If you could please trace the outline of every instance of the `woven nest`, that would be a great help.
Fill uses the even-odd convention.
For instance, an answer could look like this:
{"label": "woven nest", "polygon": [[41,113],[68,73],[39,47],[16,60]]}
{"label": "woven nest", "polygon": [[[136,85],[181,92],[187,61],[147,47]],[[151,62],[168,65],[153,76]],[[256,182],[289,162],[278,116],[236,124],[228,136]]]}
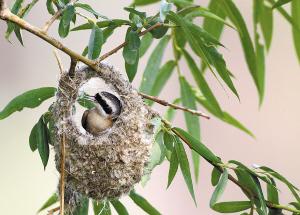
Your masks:
{"label": "woven nest", "polygon": [[[60,150],[63,134],[65,134],[65,164],[66,204],[76,204],[77,199],[81,196],[85,196],[99,201],[107,199],[119,198],[121,195],[126,194],[133,188],[133,185],[139,182],[144,173],[144,168],[149,158],[149,150],[152,145],[153,139],[153,127],[150,121],[156,115],[144,104],[142,99],[137,92],[127,80],[123,79],[120,73],[112,67],[105,64],[99,64],[100,74],[86,66],[78,66],[75,71],[75,75],[72,78],[67,74],[62,75],[59,81],[59,86],[57,94],[57,100],[52,109],[55,124],[54,133],[54,142],[56,167],[59,172],[61,159]],[[122,112],[113,125],[108,131],[98,136],[94,136],[82,130],[79,125],[75,123],[74,116],[74,106],[79,95],[79,89],[89,80],[96,77],[102,79],[111,90],[117,93],[122,102]]]}

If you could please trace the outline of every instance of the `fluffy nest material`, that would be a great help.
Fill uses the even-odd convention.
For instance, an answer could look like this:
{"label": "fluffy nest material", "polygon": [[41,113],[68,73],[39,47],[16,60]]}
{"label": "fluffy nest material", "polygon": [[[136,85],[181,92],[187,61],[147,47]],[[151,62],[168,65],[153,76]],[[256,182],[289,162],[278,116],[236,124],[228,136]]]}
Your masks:
{"label": "fluffy nest material", "polygon": [[[56,167],[59,172],[61,159],[60,148],[63,134],[65,134],[65,190],[65,201],[67,205],[75,205],[79,198],[83,196],[98,200],[119,198],[121,195],[126,194],[133,188],[133,185],[139,182],[144,173],[144,168],[149,158],[149,150],[152,145],[153,139],[153,125],[149,121],[157,115],[146,106],[136,90],[132,86],[128,81],[124,79],[120,73],[112,67],[105,64],[99,64],[100,74],[86,66],[77,66],[74,77],[70,77],[69,74],[63,74],[60,79],[57,95],[57,100],[53,106],[52,110],[55,124],[54,133],[54,142]],[[105,81],[108,86],[119,95],[123,105],[121,114],[114,123],[112,128],[99,136],[94,136],[86,132],[82,132],[74,120],[73,116],[74,106],[78,97],[80,87],[93,77],[98,77]]]}

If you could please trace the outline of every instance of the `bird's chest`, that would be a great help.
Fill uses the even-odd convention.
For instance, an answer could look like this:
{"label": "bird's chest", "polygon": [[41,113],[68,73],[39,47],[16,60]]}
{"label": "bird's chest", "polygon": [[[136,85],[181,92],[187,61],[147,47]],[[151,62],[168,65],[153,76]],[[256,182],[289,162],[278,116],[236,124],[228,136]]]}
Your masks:
{"label": "bird's chest", "polygon": [[94,112],[91,112],[88,117],[89,127],[90,133],[94,134],[98,134],[98,133],[103,131],[111,127],[112,125],[112,120],[109,118],[105,118]]}

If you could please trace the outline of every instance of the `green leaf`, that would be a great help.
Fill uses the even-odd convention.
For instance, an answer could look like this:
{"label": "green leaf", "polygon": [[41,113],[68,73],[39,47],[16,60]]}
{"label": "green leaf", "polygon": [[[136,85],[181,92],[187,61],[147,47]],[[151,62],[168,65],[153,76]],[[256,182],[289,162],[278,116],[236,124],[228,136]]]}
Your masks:
{"label": "green leaf", "polygon": [[174,146],[171,156],[169,169],[168,176],[168,180],[167,189],[170,186],[177,172],[178,168],[178,164],[179,164],[175,148]]}
{"label": "green leaf", "polygon": [[219,163],[220,161],[220,159],[216,156],[213,153],[210,149],[209,149],[203,144],[198,140],[182,129],[176,127],[171,129],[176,132],[176,135],[180,137],[182,139],[187,143],[189,143],[189,146],[200,155],[207,160],[213,163]]}
{"label": "green leaf", "polygon": [[[16,15],[17,15],[22,6],[22,5],[24,1],[25,0],[16,0],[13,5],[11,9],[11,12]],[[8,41],[10,35],[14,30],[16,26],[15,24],[9,21],[7,23],[7,29],[5,35],[5,37]]]}
{"label": "green leaf", "polygon": [[78,103],[82,106],[88,109],[91,109],[95,107],[95,106],[94,102],[91,101],[87,98],[83,96],[81,97],[79,96],[77,100]]}
{"label": "green leaf", "polygon": [[19,26],[15,26],[14,31],[17,38],[21,45],[24,46],[22,37],[22,33]]}
{"label": "green leaf", "polygon": [[108,201],[99,202],[97,201],[93,201],[93,206],[94,214],[97,215],[111,215],[111,210],[110,205]]}
{"label": "green leaf", "polygon": [[60,37],[65,38],[69,34],[70,28],[70,24],[74,15],[75,15],[75,7],[73,5],[69,5],[64,11],[61,18],[59,25],[59,29],[58,30]]}
{"label": "green leaf", "polygon": [[192,179],[190,169],[188,158],[182,143],[179,139],[180,138],[176,137],[175,142],[175,148],[179,164],[180,168],[187,186],[190,193],[194,201],[195,205],[197,205],[197,204],[194,191]]}
{"label": "green leaf", "polygon": [[[119,27],[123,25],[130,25],[130,22],[128,20],[118,19],[113,19],[111,20],[106,20],[98,22],[96,22],[96,24],[99,28],[112,27]],[[76,31],[92,29],[94,25],[94,23],[92,23],[88,22],[88,23],[83,24],[71,29],[71,31]]]}
{"label": "green leaf", "polygon": [[119,215],[129,215],[129,214],[125,206],[118,200],[113,200],[109,202],[113,205],[113,206]]}
{"label": "green leaf", "polygon": [[136,8],[128,7],[124,7],[124,10],[136,15],[142,19],[146,18],[146,13],[145,12],[141,12],[135,9]]}
{"label": "green leaf", "polygon": [[139,57],[141,58],[146,52],[149,48],[153,41],[153,37],[152,37],[151,33],[147,32],[149,33],[147,33],[142,37],[140,46],[139,51]]}
{"label": "green leaf", "polygon": [[[182,105],[185,107],[195,110],[197,110],[195,97],[193,96],[193,92],[189,84],[183,76],[180,76],[179,78],[181,93]],[[184,112],[186,126],[189,133],[193,136],[198,139],[200,139],[200,125],[199,118],[187,112]],[[199,155],[195,152],[192,152],[192,159],[193,159],[195,178],[197,182],[199,178],[200,159]]]}
{"label": "green leaf", "polygon": [[263,36],[265,41],[265,43],[267,50],[269,50],[271,45],[272,38],[273,32],[273,10],[270,8],[264,5],[263,5],[260,18],[260,24],[262,31]]}
{"label": "green leaf", "polygon": [[133,5],[140,6],[151,4],[155,3],[161,0],[134,0],[133,3]]}
{"label": "green leaf", "polygon": [[11,115],[13,113],[17,111],[22,111],[24,107],[30,108],[34,108],[38,106],[44,101],[54,96],[56,91],[56,88],[50,87],[42,87],[44,88],[39,88],[28,91],[16,97],[8,103],[6,107],[0,112],[0,120],[4,119]]}
{"label": "green leaf", "polygon": [[127,43],[123,49],[123,55],[124,59],[127,64],[135,64],[139,55],[138,50],[139,52],[140,41],[139,37],[137,33],[137,32],[131,30],[131,28],[129,28],[126,34],[126,39]]}
{"label": "green leaf", "polygon": [[217,100],[213,94],[211,90],[202,73],[197,66],[195,62],[189,54],[189,53],[184,50],[182,52],[185,58],[195,80],[199,88],[210,104],[214,109],[215,113],[219,115],[217,116],[222,116],[223,113],[221,109]]}
{"label": "green leaf", "polygon": [[167,131],[165,131],[163,137],[164,144],[167,150],[171,151],[172,152],[174,148],[174,138],[172,134],[171,134]]}
{"label": "green leaf", "polygon": [[215,167],[214,166],[211,176],[211,183],[214,187],[215,186],[218,184],[220,177],[222,174],[220,170],[219,170]]}
{"label": "green leaf", "polygon": [[170,37],[169,36],[165,36],[167,37],[162,38],[150,56],[143,75],[142,82],[140,86],[140,91],[147,94],[151,93],[154,83],[158,75],[159,69],[165,49],[169,41]]}
{"label": "green leaf", "polygon": [[224,202],[216,203],[214,206],[214,210],[221,213],[233,213],[243,211],[248,209],[251,208],[252,205],[250,201],[232,201],[228,202]]}
{"label": "green leaf", "polygon": [[131,191],[129,195],[129,196],[133,201],[136,205],[137,205],[147,213],[151,215],[161,215],[161,213],[156,209],[144,198],[138,194],[134,191]]}
{"label": "green leaf", "polygon": [[292,0],[278,0],[272,7],[272,8],[276,8],[281,6],[290,2],[292,2]]}
{"label": "green leaf", "polygon": [[53,193],[42,206],[38,211],[38,213],[48,208],[53,205],[59,201],[59,197],[57,193]]}
{"label": "green leaf", "polygon": [[89,199],[84,197],[85,198],[82,198],[73,212],[72,215],[88,215],[89,201]]}
{"label": "green leaf", "polygon": [[55,13],[55,11],[53,7],[53,1],[51,0],[47,0],[46,3],[47,10],[49,14],[54,15]]}
{"label": "green leaf", "polygon": [[[153,87],[152,87],[150,95],[157,96],[158,96],[165,85],[171,76],[176,64],[173,60],[169,60],[171,61],[166,62],[160,69],[157,76],[155,81],[154,82]],[[148,103],[149,105],[153,104],[153,101],[149,101]]]}
{"label": "green leaf", "polygon": [[[151,30],[150,32],[153,37],[154,38],[159,39],[163,37],[167,32],[169,28],[170,27],[163,26],[159,26],[161,27],[156,27],[156,28]],[[147,29],[158,23],[162,22],[161,21],[159,17],[155,18],[151,21],[146,26],[145,28]],[[152,19],[151,16],[150,19]]]}
{"label": "green leaf", "polygon": [[89,39],[88,50],[88,58],[93,60],[99,57],[103,43],[104,38],[103,37],[103,31],[96,25],[95,24],[91,32],[91,34]]}
{"label": "green leaf", "polygon": [[162,0],[161,2],[160,9],[160,13],[159,13],[161,21],[164,22],[166,18],[166,16],[171,9],[172,8],[172,4],[167,2],[166,0]]}
{"label": "green leaf", "polygon": [[139,60],[139,51],[138,49],[136,56],[135,56],[136,58],[134,63],[132,64],[127,64],[129,63],[125,62],[125,67],[127,76],[130,82],[132,82],[137,72]]}
{"label": "green leaf", "polygon": [[213,210],[214,208],[214,206],[218,201],[222,195],[225,190],[227,184],[228,178],[228,173],[226,169],[224,169],[224,172],[223,172],[221,177],[216,187],[210,200],[210,206]]}
{"label": "green leaf", "polygon": [[291,15],[294,22],[296,26],[292,26],[292,30],[293,36],[294,45],[298,59],[299,64],[300,62],[300,31],[298,30],[300,27],[300,22],[299,24],[300,16],[300,2],[296,0],[293,0],[291,4]]}
{"label": "green leaf", "polygon": [[75,3],[74,5],[75,7],[79,7],[93,14],[93,16],[94,14],[96,18],[100,17],[104,19],[108,19],[107,17],[95,11],[90,5],[86,4],[79,3]]}
{"label": "green leaf", "polygon": [[268,201],[269,201],[275,204],[279,204],[279,201],[278,192],[276,188],[276,184],[274,180],[272,180],[274,179],[270,177],[269,180],[270,178],[271,184],[274,186],[272,186],[269,184],[267,184],[267,197]]}
{"label": "green leaf", "polygon": [[237,28],[239,33],[240,39],[244,53],[245,59],[247,63],[251,75],[253,79],[259,94],[259,97],[262,98],[263,94],[263,90],[261,87],[260,82],[261,82],[259,74],[257,68],[256,56],[254,47],[249,33],[245,22],[242,15],[239,10],[233,2],[232,0],[224,0],[223,5],[227,14],[229,18],[234,24]]}

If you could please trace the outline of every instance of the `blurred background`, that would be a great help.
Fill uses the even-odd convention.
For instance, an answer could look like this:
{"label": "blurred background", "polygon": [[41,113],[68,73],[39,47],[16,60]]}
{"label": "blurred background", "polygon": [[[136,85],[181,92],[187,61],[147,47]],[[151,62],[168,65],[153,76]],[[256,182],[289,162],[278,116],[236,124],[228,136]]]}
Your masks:
{"label": "blurred background", "polygon": [[[290,25],[281,17],[276,12],[272,46],[267,57],[266,74],[266,90],[264,104],[259,109],[257,92],[247,69],[237,33],[230,29],[226,29],[222,38],[222,43],[228,48],[221,50],[230,69],[236,77],[235,84],[241,98],[240,102],[228,91],[227,95],[214,78],[207,72],[207,78],[223,108],[238,119],[256,135],[255,139],[213,117],[209,120],[201,119],[201,129],[202,141],[225,161],[233,159],[238,160],[248,165],[266,165],[280,172],[296,185],[300,186],[299,159],[300,146],[299,142],[300,124],[300,68],[296,58],[292,42]],[[26,109],[0,122],[1,143],[0,148],[0,188],[1,192],[0,196],[1,214],[18,214],[29,215],[34,214],[41,205],[56,189],[59,175],[54,167],[53,150],[48,165],[44,172],[38,153],[31,153],[28,140],[31,129],[50,104],[50,100],[33,110]],[[42,40],[26,32],[23,33],[25,45],[24,49],[12,36],[12,44],[4,39],[6,24],[1,20],[0,25],[0,96],[0,110],[4,107],[11,99],[25,91],[35,88],[46,86],[57,86],[59,71],[53,53],[53,48]],[[205,215],[218,214],[209,209],[209,202],[213,189],[210,183],[211,166],[202,159],[199,182],[195,187],[198,206],[194,205],[181,174],[177,174],[174,183],[166,191],[168,168],[168,161],[154,169],[151,179],[145,188],[138,186],[137,191],[145,197],[163,214],[173,215],[186,214],[201,214]],[[103,1],[89,0],[89,4],[93,5],[97,11],[111,18],[127,18],[128,13],[121,9],[131,3],[127,0],[117,0]],[[89,39],[89,32],[75,32],[70,35],[64,44],[81,53]],[[49,17],[44,1],[40,1],[26,19],[37,26],[42,26]],[[160,97],[169,101],[177,98],[179,90],[176,73],[174,73]],[[250,29],[252,29],[252,1],[236,0]],[[103,49],[103,53],[111,49],[124,40],[125,28],[121,28],[113,35]],[[221,200],[239,200],[244,194],[230,182]],[[118,52],[106,60],[124,72],[122,53]],[[125,196],[122,200],[128,208],[131,215],[145,214]],[[141,60],[139,66],[139,72],[133,83],[137,88],[151,50]],[[284,186],[280,186],[282,203],[288,203],[290,199],[290,194]],[[179,111],[173,125],[184,127],[183,113]],[[143,8],[149,14],[154,14],[158,9],[160,5],[154,5]],[[57,38],[57,24],[52,26],[49,33]],[[69,58],[60,52],[66,69],[69,65]],[[153,107],[161,113],[165,111],[164,107],[156,105]],[[163,58],[168,59],[172,56],[170,48]],[[182,64],[182,71],[188,75],[189,71],[185,71],[186,65]],[[201,1],[201,5],[206,5],[206,1]]]}

